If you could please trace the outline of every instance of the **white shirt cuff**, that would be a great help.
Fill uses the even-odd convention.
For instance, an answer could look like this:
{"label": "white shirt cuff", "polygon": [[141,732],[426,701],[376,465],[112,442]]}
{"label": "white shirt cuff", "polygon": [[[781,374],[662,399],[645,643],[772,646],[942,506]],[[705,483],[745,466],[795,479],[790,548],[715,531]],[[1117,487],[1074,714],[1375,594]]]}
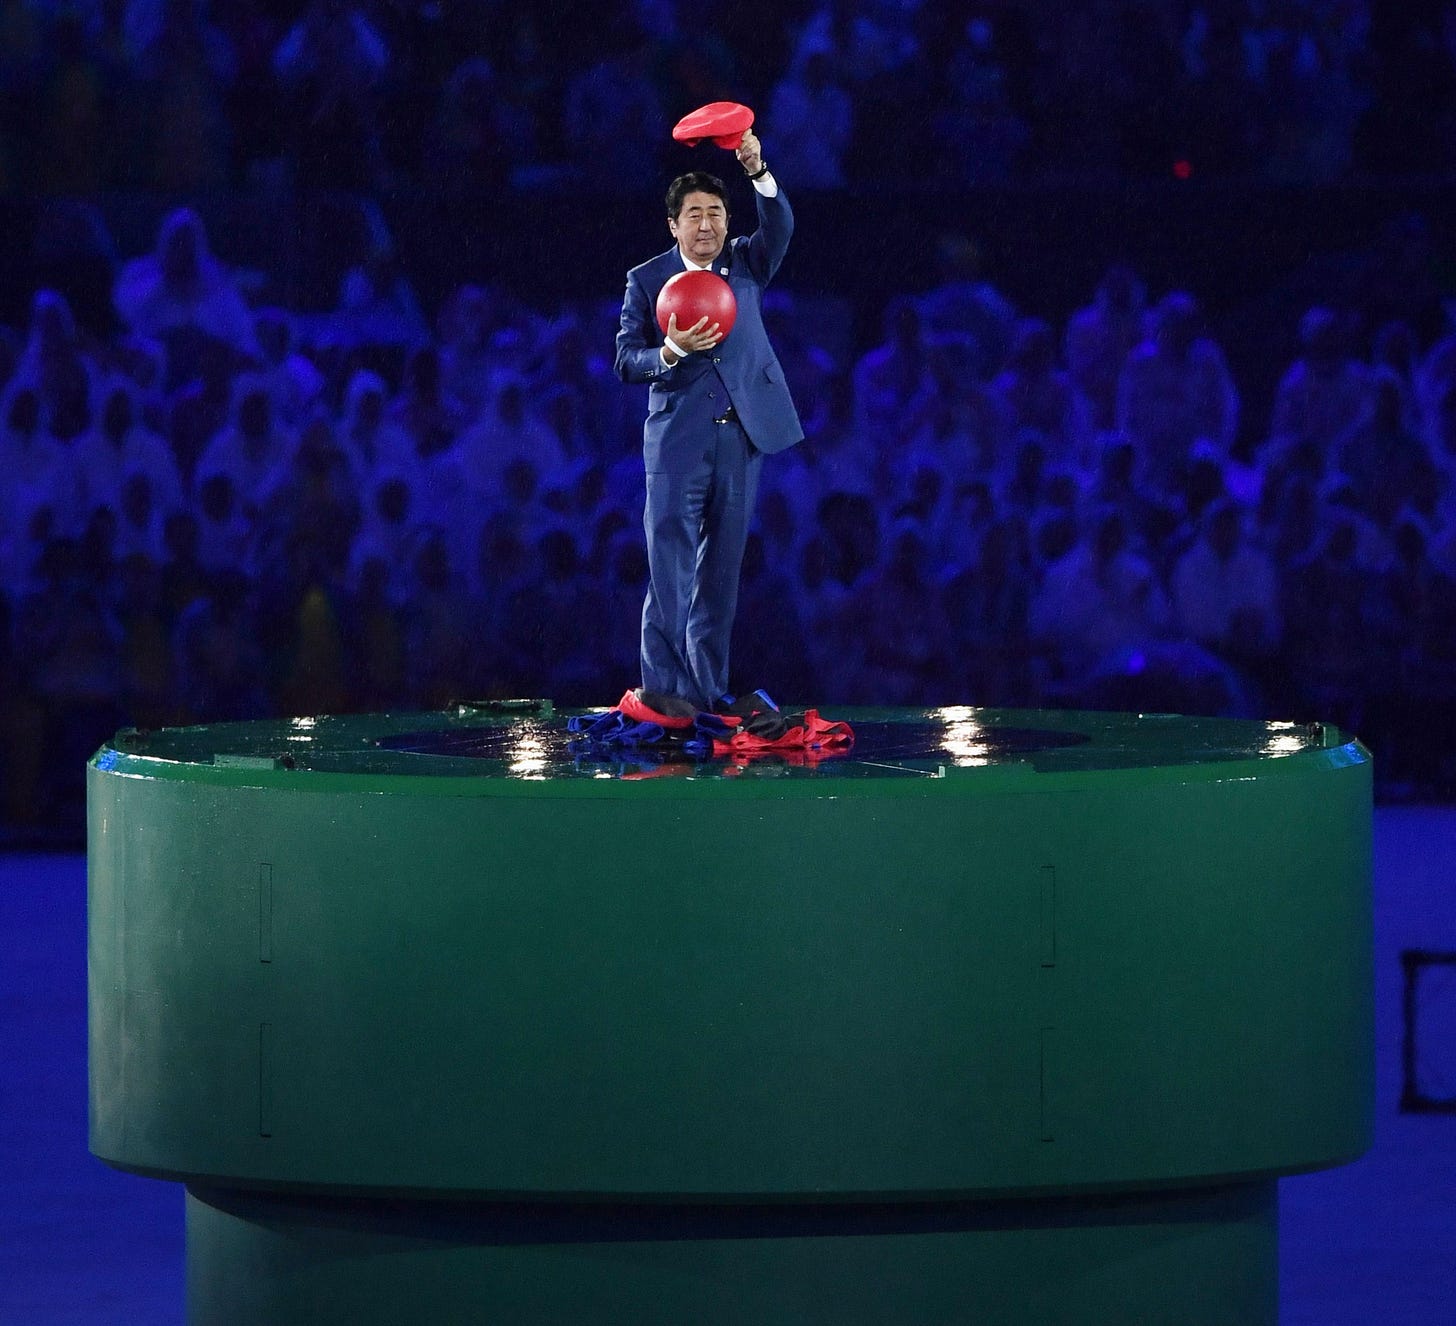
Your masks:
{"label": "white shirt cuff", "polygon": [[763,196],[772,198],[778,195],[778,185],[772,173],[767,173],[760,178],[751,181],[755,190]]}

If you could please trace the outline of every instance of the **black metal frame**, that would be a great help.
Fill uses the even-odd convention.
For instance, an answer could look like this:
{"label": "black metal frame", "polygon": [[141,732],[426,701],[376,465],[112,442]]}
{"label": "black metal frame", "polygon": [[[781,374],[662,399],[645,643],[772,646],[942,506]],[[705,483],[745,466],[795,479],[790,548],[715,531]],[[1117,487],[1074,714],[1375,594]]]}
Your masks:
{"label": "black metal frame", "polygon": [[1403,976],[1402,1012],[1403,1020],[1402,1053],[1403,1080],[1399,1108],[1405,1113],[1431,1113],[1456,1115],[1456,1095],[1435,1097],[1425,1094],[1418,1081],[1418,988],[1422,970],[1431,967],[1450,967],[1456,970],[1456,952],[1408,949],[1401,952]]}

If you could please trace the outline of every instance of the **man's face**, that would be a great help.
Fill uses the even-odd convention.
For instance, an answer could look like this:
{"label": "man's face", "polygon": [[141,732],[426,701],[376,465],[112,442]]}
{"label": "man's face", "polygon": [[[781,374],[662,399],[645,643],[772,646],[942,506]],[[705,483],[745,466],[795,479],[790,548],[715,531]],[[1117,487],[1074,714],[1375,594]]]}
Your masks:
{"label": "man's face", "polygon": [[698,265],[706,265],[715,260],[723,248],[726,241],[728,215],[722,199],[713,194],[701,191],[692,191],[684,197],[678,217],[669,219],[669,228],[681,251],[687,259]]}

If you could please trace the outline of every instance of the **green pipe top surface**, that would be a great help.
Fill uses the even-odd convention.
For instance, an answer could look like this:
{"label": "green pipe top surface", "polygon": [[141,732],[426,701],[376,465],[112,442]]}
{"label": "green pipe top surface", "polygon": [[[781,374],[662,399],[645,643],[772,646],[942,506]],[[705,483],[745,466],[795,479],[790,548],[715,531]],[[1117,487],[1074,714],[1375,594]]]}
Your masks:
{"label": "green pipe top surface", "polygon": [[791,752],[736,759],[663,759],[659,751],[584,752],[565,727],[573,711],[558,711],[548,699],[459,704],[445,711],[301,717],[148,730],[124,729],[98,751],[91,764],[102,773],[213,784],[323,791],[374,789],[440,795],[597,795],[613,793],[723,796],[730,782],[751,795],[836,795],[854,788],[880,797],[891,782],[928,792],[931,781],[974,779],[977,791],[1008,790],[1032,777],[1040,791],[1059,781],[1121,773],[1140,781],[1197,781],[1300,773],[1369,761],[1361,743],[1329,724],[1170,715],[955,707],[923,709],[841,708],[823,716],[852,723],[857,739],[848,753]]}

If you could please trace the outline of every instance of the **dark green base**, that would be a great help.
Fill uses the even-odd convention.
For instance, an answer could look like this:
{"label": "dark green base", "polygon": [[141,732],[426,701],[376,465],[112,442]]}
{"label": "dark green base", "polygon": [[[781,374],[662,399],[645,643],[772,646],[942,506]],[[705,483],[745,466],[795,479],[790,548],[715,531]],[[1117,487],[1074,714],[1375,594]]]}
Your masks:
{"label": "dark green base", "polygon": [[1259,1326],[1277,1321],[1276,1193],[1273,1181],[1218,1189],[1121,1197],[848,1208],[545,1207],[286,1199],[253,1194],[188,1191],[187,1210],[189,1321],[195,1326],[321,1326],[370,1322],[532,1326],[995,1326],[1124,1326],[1130,1323],[1177,1323],[1181,1326]]}

